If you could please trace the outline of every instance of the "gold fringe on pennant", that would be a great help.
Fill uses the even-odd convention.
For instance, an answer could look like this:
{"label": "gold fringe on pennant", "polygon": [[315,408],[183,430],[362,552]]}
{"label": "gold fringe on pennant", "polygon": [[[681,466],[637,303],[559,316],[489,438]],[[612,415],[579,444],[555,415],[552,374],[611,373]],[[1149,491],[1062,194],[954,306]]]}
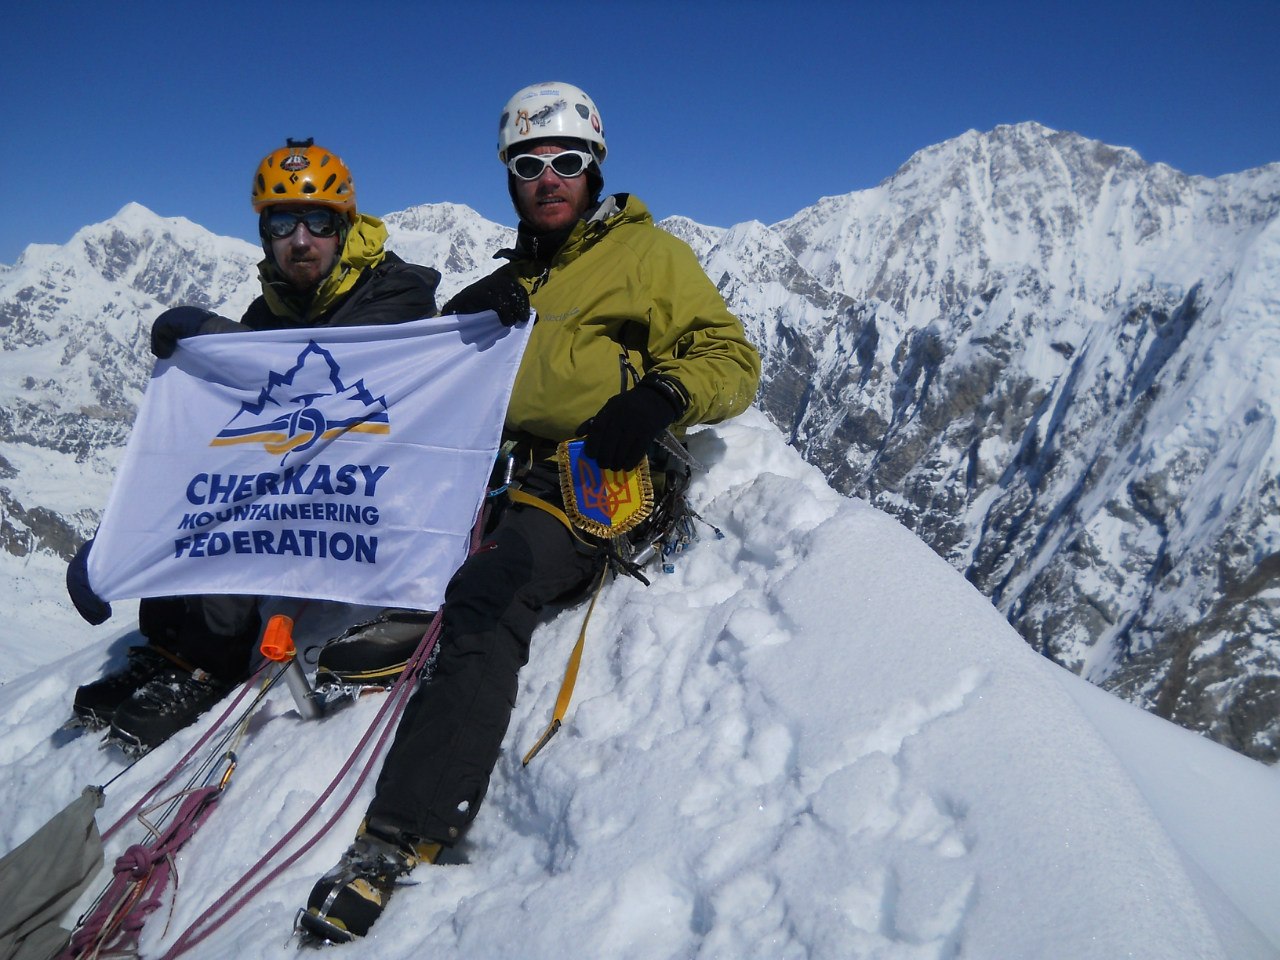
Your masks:
{"label": "gold fringe on pennant", "polygon": [[[561,492],[566,514],[576,528],[601,539],[612,539],[633,529],[645,520],[654,508],[654,492],[647,456],[634,470],[608,470],[600,468],[591,459],[581,455],[582,440],[570,440],[559,443],[556,456],[559,466]],[[609,515],[610,522],[606,523],[584,513],[585,508]],[[623,514],[618,520],[613,518],[618,512]]]}

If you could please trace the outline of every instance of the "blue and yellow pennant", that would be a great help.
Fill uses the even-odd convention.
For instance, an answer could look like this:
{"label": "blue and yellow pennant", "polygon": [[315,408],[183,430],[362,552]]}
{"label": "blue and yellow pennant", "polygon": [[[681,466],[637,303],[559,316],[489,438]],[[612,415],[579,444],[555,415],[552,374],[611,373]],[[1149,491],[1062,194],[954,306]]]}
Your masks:
{"label": "blue and yellow pennant", "polygon": [[654,503],[654,495],[647,457],[633,470],[605,470],[582,451],[584,440],[563,441],[556,450],[560,469],[561,490],[566,513],[575,527],[591,535],[607,539],[618,536],[636,527],[651,514]]}

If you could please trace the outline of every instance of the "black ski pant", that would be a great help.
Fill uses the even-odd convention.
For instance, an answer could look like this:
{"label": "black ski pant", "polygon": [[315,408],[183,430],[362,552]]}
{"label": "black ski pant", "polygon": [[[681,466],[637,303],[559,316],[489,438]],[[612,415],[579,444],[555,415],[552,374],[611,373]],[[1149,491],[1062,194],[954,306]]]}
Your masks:
{"label": "black ski pant", "polygon": [[591,586],[599,569],[595,551],[575,538],[559,519],[536,507],[509,505],[491,535],[455,574],[446,592],[441,634],[434,666],[408,702],[383,766],[367,816],[375,831],[399,830],[425,840],[453,844],[477,814],[499,755],[516,698],[518,670],[528,661],[530,639],[545,606],[578,595]]}

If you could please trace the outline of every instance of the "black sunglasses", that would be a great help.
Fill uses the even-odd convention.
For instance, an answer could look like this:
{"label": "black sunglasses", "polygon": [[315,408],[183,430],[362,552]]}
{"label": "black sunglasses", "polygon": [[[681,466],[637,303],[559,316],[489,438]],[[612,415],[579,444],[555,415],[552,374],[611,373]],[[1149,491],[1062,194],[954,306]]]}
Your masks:
{"label": "black sunglasses", "polygon": [[509,170],[518,178],[529,181],[537,180],[549,166],[559,176],[567,179],[577,177],[584,172],[593,159],[590,154],[579,151],[565,151],[553,154],[524,154],[514,157],[508,164]]}
{"label": "black sunglasses", "polygon": [[339,232],[340,222],[339,214],[330,210],[315,210],[299,213],[283,210],[277,210],[269,212],[264,219],[265,233],[273,239],[281,239],[291,236],[300,224],[304,224],[313,238],[332,238]]}

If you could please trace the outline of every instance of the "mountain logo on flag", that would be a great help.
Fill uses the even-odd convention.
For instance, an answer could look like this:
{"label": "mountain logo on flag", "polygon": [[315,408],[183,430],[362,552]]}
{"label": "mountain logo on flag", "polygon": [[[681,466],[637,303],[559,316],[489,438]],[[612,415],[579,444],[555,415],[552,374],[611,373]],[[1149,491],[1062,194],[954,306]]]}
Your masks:
{"label": "mountain logo on flag", "polygon": [[281,465],[293,454],[308,450],[322,439],[332,439],[351,432],[390,434],[390,424],[385,397],[372,395],[361,378],[349,386],[343,382],[340,366],[329,351],[310,341],[298,356],[295,364],[283,373],[271,371],[256,401],[242,403],[240,409],[214,438],[209,445],[260,444],[266,452],[281,457]]}

